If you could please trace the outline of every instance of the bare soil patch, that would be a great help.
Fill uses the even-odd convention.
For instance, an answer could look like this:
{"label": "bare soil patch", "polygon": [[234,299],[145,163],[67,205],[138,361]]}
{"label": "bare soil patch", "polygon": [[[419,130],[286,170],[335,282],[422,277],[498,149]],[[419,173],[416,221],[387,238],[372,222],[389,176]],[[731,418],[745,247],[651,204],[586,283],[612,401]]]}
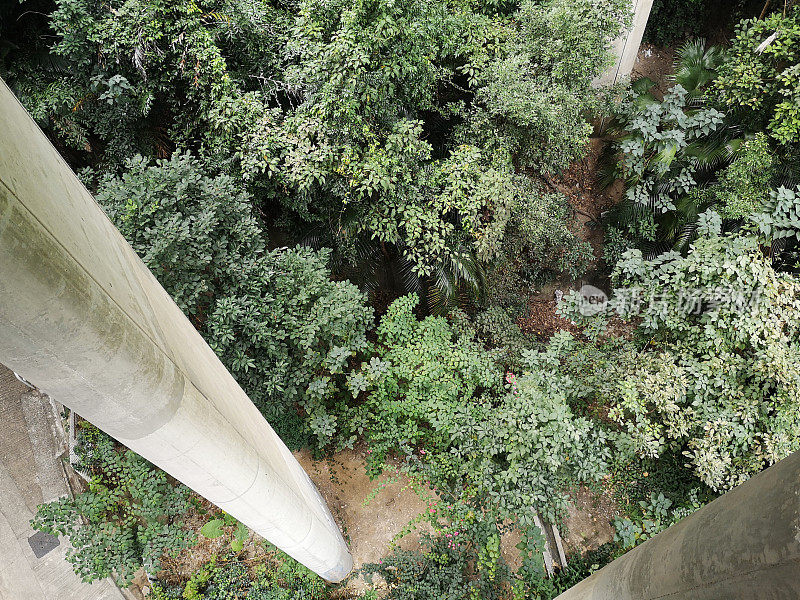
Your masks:
{"label": "bare soil patch", "polygon": [[621,513],[611,491],[595,492],[583,486],[570,493],[571,501],[562,533],[566,554],[582,553],[613,541],[614,531],[612,523]]}
{"label": "bare soil patch", "polygon": [[[402,548],[411,550],[419,548],[419,534],[421,530],[431,530],[425,523],[398,539],[413,519],[428,510],[429,504],[411,488],[411,482],[403,476],[388,472],[372,481],[366,473],[365,449],[343,451],[320,460],[315,460],[308,450],[297,452],[295,456],[318,488],[348,541],[356,569],[367,563],[376,563],[389,553],[394,543]],[[362,579],[355,579],[347,586],[357,592],[367,588]]]}
{"label": "bare soil patch", "polygon": [[662,96],[668,90],[672,83],[670,76],[674,73],[675,47],[661,47],[647,43],[643,43],[640,48],[637,57],[631,76],[631,80],[635,80],[645,76],[656,83],[655,91]]}

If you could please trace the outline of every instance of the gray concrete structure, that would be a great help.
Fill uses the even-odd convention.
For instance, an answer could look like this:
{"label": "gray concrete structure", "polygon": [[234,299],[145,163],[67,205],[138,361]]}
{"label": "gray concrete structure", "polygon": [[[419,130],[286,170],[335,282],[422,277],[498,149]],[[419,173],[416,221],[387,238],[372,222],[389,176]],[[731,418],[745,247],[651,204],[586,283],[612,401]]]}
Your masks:
{"label": "gray concrete structure", "polygon": [[796,452],[622,556],[558,597],[558,600],[796,600],[800,597],[800,452]]}
{"label": "gray concrete structure", "polygon": [[0,361],[233,516],[329,581],[339,581],[351,570],[352,560],[338,527],[310,479],[220,361],[122,237],[4,83],[0,82]]}
{"label": "gray concrete structure", "polygon": [[624,34],[613,43],[612,51],[616,58],[615,64],[611,66],[608,70],[594,81],[594,85],[599,86],[612,84],[630,76],[636,61],[637,55],[652,7],[653,0],[631,0],[632,20],[632,25]]}
{"label": "gray concrete structure", "polygon": [[80,580],[64,557],[69,547],[67,540],[60,540],[57,546],[40,550],[31,544],[31,539],[38,534],[31,527],[29,521],[35,515],[37,505],[68,495],[69,489],[60,461],[66,450],[48,399],[33,391],[16,379],[11,371],[0,365],[0,422],[3,428],[0,437],[0,600],[126,600],[112,581],[106,579],[89,584]]}

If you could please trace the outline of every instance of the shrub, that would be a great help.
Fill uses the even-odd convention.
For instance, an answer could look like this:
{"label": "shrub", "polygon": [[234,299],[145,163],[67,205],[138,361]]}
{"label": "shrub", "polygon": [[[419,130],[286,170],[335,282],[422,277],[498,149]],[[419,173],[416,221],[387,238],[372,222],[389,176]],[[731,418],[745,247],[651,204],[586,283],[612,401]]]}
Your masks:
{"label": "shrub", "polygon": [[557,386],[547,375],[546,364],[551,367],[559,348],[555,345],[546,354],[525,353],[526,370],[523,376],[507,375],[509,391],[502,391],[496,350],[487,352],[479,343],[463,335],[456,339],[450,325],[442,318],[430,317],[418,322],[412,311],[417,301],[414,296],[395,300],[377,331],[382,348],[376,357],[349,376],[348,385],[355,396],[366,391],[367,395],[355,421],[365,433],[371,452],[369,460],[373,472],[379,472],[390,451],[405,457],[413,471],[424,473],[435,486],[443,486],[459,497],[465,494],[486,500],[483,509],[501,519],[514,518],[522,529],[531,528],[536,511],[554,517],[564,506],[563,488],[568,482],[597,480],[605,472],[608,456],[603,433],[584,418],[574,416],[568,405],[569,388]]}
{"label": "shrub", "polygon": [[665,45],[685,37],[702,35],[702,29],[707,22],[710,11],[718,2],[714,0],[654,0],[651,9],[644,36],[646,41],[659,45]]}
{"label": "shrub", "polygon": [[112,221],[184,312],[199,327],[203,326],[216,299],[245,284],[248,266],[263,253],[264,245],[261,229],[252,214],[250,197],[239,188],[231,177],[223,175],[212,176],[201,161],[190,154],[175,153],[169,160],[157,160],[154,164],[139,155],[125,163],[126,170],[121,177],[107,176],[101,178],[96,197]]}
{"label": "shrub", "polygon": [[590,1],[558,0],[546,3],[527,1],[521,3],[515,18],[517,30],[495,59],[488,61],[479,76],[480,86],[476,93],[477,112],[473,116],[475,129],[493,143],[497,143],[516,157],[516,163],[543,171],[560,171],[583,154],[592,128],[583,114],[592,106],[594,94],[590,84],[612,61],[607,49],[610,43],[620,32],[626,20],[627,3],[618,0]]}
{"label": "shrub", "polygon": [[763,19],[742,20],[737,26],[735,36],[713,87],[717,100],[728,110],[751,132],[767,131],[779,144],[796,146],[800,141],[800,49],[800,7],[795,6],[785,13],[776,12]]}
{"label": "shrub", "polygon": [[[617,440],[624,452],[631,451],[641,456],[657,457],[670,447],[682,450],[698,478],[714,490],[728,490],[800,447],[796,433],[800,425],[800,313],[798,309],[799,283],[792,277],[775,271],[753,235],[700,237],[685,258],[672,252],[647,262],[637,249],[627,252],[617,266],[614,279],[620,287],[611,305],[625,317],[637,317],[639,333],[653,344],[653,352],[644,352],[605,387],[604,396],[610,409],[608,414],[627,434]],[[562,309],[576,319],[584,319],[575,308],[576,295],[568,298]]]}
{"label": "shrub", "polygon": [[215,556],[201,568],[183,585],[165,585],[157,582],[153,587],[154,600],[232,600],[242,598],[250,600],[288,600],[292,599],[315,600],[327,600],[330,595],[323,580],[312,572],[278,550],[262,558],[258,565],[252,567],[232,554],[220,557]]}
{"label": "shrub", "polygon": [[470,600],[476,598],[488,600],[505,598],[503,582],[508,578],[497,576],[490,578],[484,574],[475,578],[471,572],[473,565],[480,560],[473,546],[465,540],[456,544],[447,537],[423,535],[421,550],[405,550],[397,548],[379,563],[365,564],[360,571],[370,583],[377,573],[386,583],[389,589],[385,600]]}
{"label": "shrub", "polygon": [[159,571],[162,554],[174,554],[194,543],[194,535],[184,527],[180,519],[189,509],[189,490],[180,484],[174,485],[164,473],[130,450],[118,448],[113,440],[87,423],[82,423],[77,451],[81,466],[91,474],[89,490],[79,494],[73,499],[65,498],[40,505],[31,524],[35,529],[68,537],[72,548],[67,551],[67,559],[81,578],[87,582],[111,576],[123,587],[129,586],[135,574],[144,564],[150,572]]}
{"label": "shrub", "polygon": [[[303,430],[310,430],[320,447],[327,445],[338,431],[334,407],[344,402],[341,392],[350,361],[367,349],[366,332],[372,321],[372,309],[365,306],[362,293],[350,283],[331,281],[326,264],[329,250],[319,252],[299,247],[295,249],[278,249],[265,254],[245,268],[241,283],[216,302],[205,329],[211,345],[267,418],[290,446],[297,446]],[[298,417],[298,406],[306,414],[303,422]]]}
{"label": "shrub", "polygon": [[[141,157],[128,162],[129,171],[122,177],[104,177],[96,196],[116,225],[182,309],[188,314],[230,371],[287,443],[293,448],[306,443],[310,431],[321,446],[330,442],[336,430],[336,420],[329,410],[338,398],[338,391],[349,360],[366,349],[366,331],[372,320],[372,310],[364,306],[364,297],[351,283],[331,281],[327,264],[329,250],[317,252],[306,248],[265,250],[262,230],[251,215],[250,198],[227,175],[210,176],[203,162],[186,154],[176,154],[169,160],[162,160],[151,166]],[[300,418],[300,409],[308,416],[304,423]]]}
{"label": "shrub", "polygon": [[377,330],[379,349],[375,356],[349,375],[347,384],[354,398],[366,393],[364,403],[358,408],[354,422],[366,436],[372,451],[370,461],[378,471],[390,451],[421,448],[430,453],[447,451],[455,422],[463,413],[472,411],[483,395],[500,387],[500,371],[495,361],[497,353],[485,350],[479,343],[466,337],[454,338],[452,328],[444,318],[430,316],[419,322],[413,312],[419,301],[415,294],[393,301]]}

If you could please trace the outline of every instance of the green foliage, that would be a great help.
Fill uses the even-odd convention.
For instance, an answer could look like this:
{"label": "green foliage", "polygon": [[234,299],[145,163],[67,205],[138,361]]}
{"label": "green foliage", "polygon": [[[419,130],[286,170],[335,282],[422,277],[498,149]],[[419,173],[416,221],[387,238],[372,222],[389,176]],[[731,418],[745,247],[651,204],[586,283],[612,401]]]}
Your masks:
{"label": "green foliage", "polygon": [[704,192],[721,204],[718,209],[721,215],[727,219],[740,219],[759,211],[767,202],[771,193],[771,186],[776,170],[776,160],[768,142],[766,134],[761,132],[752,139],[743,142],[733,162],[718,175],[718,181]]}
{"label": "green foliage", "polygon": [[159,160],[152,164],[141,155],[126,162],[126,172],[120,177],[107,176],[101,179],[96,197],[110,218],[182,310],[200,327],[206,321],[216,299],[242,286],[250,265],[263,251],[263,242],[260,228],[251,213],[250,199],[228,175],[211,176],[201,161],[188,154],[175,153],[169,160]]}
{"label": "green foliage", "polygon": [[[728,490],[798,448],[797,435],[800,395],[799,346],[800,307],[798,282],[790,276],[776,272],[753,236],[723,236],[699,238],[685,258],[672,252],[646,262],[638,250],[626,252],[615,271],[615,282],[620,286],[614,306],[622,316],[639,318],[639,332],[659,346],[652,352],[640,353],[625,375],[615,378],[605,402],[610,408],[608,415],[628,434],[617,441],[622,451],[655,458],[671,446],[683,452],[699,479],[715,490]],[[573,308],[574,295],[562,307],[575,318],[582,318]]]}
{"label": "green foliage", "polygon": [[[242,11],[238,1],[225,2],[208,11],[193,1],[136,0],[105,2],[94,0],[61,0],[56,3],[44,31],[32,31],[10,68],[11,84],[37,120],[73,150],[110,165],[117,165],[138,151],[163,156],[170,150],[173,141],[196,135],[207,121],[204,113],[220,92],[230,86],[231,76],[224,56],[228,55],[236,64],[237,44],[227,45],[225,39],[240,41],[252,32],[258,21],[257,11]],[[261,44],[263,69],[269,71],[270,60],[279,46],[274,44]]]}
{"label": "green foliage", "polygon": [[[702,34],[702,29],[707,23],[712,10],[716,8],[717,0],[654,0],[650,12],[644,36],[646,41],[659,45],[665,45],[688,36],[696,36]],[[718,11],[713,15],[718,18]]]}
{"label": "green foliage", "polygon": [[209,539],[217,539],[227,534],[231,536],[230,548],[232,552],[240,552],[250,535],[249,529],[244,525],[226,513],[222,513],[222,517],[216,517],[210,520],[203,525],[200,530],[200,535]]}
{"label": "green foliage", "polygon": [[514,321],[508,311],[497,305],[492,305],[484,310],[476,312],[472,317],[460,310],[452,311],[448,316],[453,326],[454,333],[458,336],[475,337],[484,343],[487,348],[493,348],[499,351],[498,361],[504,368],[517,370],[522,367],[522,352],[529,348],[533,343],[520,329]]}
{"label": "green foliage", "polygon": [[[265,250],[262,231],[250,212],[248,195],[236,189],[230,176],[211,177],[202,162],[187,155],[178,154],[149,166],[141,157],[130,161],[125,176],[103,178],[96,198],[162,284],[194,322],[227,367],[282,436],[293,446],[301,444],[304,431],[312,432],[321,446],[331,441],[337,422],[327,409],[334,404],[349,360],[366,349],[366,330],[372,319],[372,310],[364,306],[362,294],[349,282],[332,282],[326,264],[329,251],[316,252],[306,248]],[[307,413],[306,430],[300,422],[298,408]]]}
{"label": "green foliage", "polygon": [[559,571],[548,581],[552,584],[552,593],[548,596],[541,595],[542,599],[555,597],[569,589],[607,564],[615,558],[616,546],[610,543],[606,543],[595,549],[589,550],[583,555],[571,555],[567,557],[568,561],[567,567]]}
{"label": "green foliage", "polygon": [[[444,312],[455,305],[484,300],[480,270],[501,253],[508,223],[527,219],[524,197],[529,194],[514,173],[521,164],[552,172],[582,156],[590,127],[586,119],[596,96],[589,83],[609,62],[608,44],[620,32],[628,5],[624,0],[504,3],[496,2],[371,0],[354,4],[339,0],[254,5],[246,0],[227,0],[213,5],[187,0],[177,2],[133,0],[56,0],[54,12],[20,11],[19,19],[26,24],[0,66],[26,106],[75,163],[117,173],[133,155],[168,157],[175,148],[192,148],[215,172],[207,176],[238,201],[246,190],[294,239],[320,227],[374,243],[404,283],[400,293],[421,292],[434,312]],[[361,266],[352,246],[339,253]],[[201,288],[182,290],[205,303]],[[219,181],[219,171],[229,174],[235,183]],[[551,271],[551,255],[538,268]],[[215,217],[226,219],[223,207],[217,206]]]}
{"label": "green foliage", "polygon": [[501,519],[514,518],[521,528],[531,527],[536,510],[552,517],[565,505],[561,491],[568,482],[597,480],[605,471],[608,457],[603,434],[586,419],[574,416],[568,405],[569,386],[557,387],[539,371],[556,360],[562,338],[545,353],[526,353],[526,373],[518,379],[508,373],[509,391],[502,391],[496,351],[487,352],[482,345],[462,334],[457,339],[446,320],[432,316],[418,322],[412,311],[417,301],[413,296],[395,300],[377,330],[382,349],[372,360],[350,375],[347,382],[354,396],[368,392],[356,422],[365,434],[371,450],[369,462],[377,472],[391,450],[408,457],[412,469],[424,473],[429,480],[461,496],[464,485]]}
{"label": "green foliage", "polygon": [[164,473],[130,450],[117,448],[114,441],[84,422],[79,438],[80,442],[76,449],[83,468],[91,474],[89,490],[78,495],[74,499],[66,498],[40,505],[31,524],[35,529],[68,537],[72,548],[67,551],[67,559],[81,578],[86,582],[113,576],[122,587],[130,584],[136,572],[144,565],[151,571],[158,571],[162,554],[174,554],[193,543],[193,536],[180,520],[189,508],[189,490],[181,485],[173,485]]}
{"label": "green foliage", "polygon": [[413,312],[419,299],[412,295],[394,301],[382,319],[377,331],[380,348],[374,357],[349,374],[347,384],[354,398],[366,392],[364,403],[357,410],[354,421],[366,436],[372,451],[370,462],[380,468],[389,451],[422,446],[426,452],[447,451],[455,422],[488,392],[500,387],[500,372],[496,362],[496,353],[485,350],[482,345],[465,337],[455,339],[451,327],[444,318],[430,316],[419,322]]}
{"label": "green foliage", "polygon": [[800,144],[800,7],[795,6],[785,13],[777,12],[762,19],[744,20],[738,24],[733,42],[713,87],[713,92],[720,103],[733,113],[739,121],[751,132],[768,131],[773,139],[783,146]]}
{"label": "green foliage", "polygon": [[230,290],[218,300],[208,319],[207,330],[210,344],[277,431],[283,436],[296,440],[298,435],[297,405],[307,414],[305,422],[321,447],[331,441],[338,428],[332,406],[338,405],[349,361],[367,348],[366,330],[372,320],[372,310],[363,304],[363,295],[350,282],[333,282],[326,266],[328,251],[318,252],[299,247],[293,250],[277,249],[260,256],[243,275],[238,288]]}
{"label": "green foliage", "polygon": [[617,518],[614,523],[615,531],[614,540],[621,543],[623,549],[629,549],[648,539],[664,529],[671,524],[668,510],[673,503],[662,494],[657,495],[653,494],[649,503],[643,501],[639,503],[644,515],[642,519],[635,521],[627,517]]}
{"label": "green foliage", "polygon": [[202,526],[200,530],[200,534],[209,539],[214,539],[222,536],[224,532],[222,528],[224,524],[224,520],[216,518],[209,521]]}
{"label": "green foliage", "polygon": [[576,236],[572,229],[574,221],[571,208],[563,195],[555,193],[543,193],[529,183],[522,188],[526,191],[520,198],[509,222],[500,252],[489,273],[489,304],[502,306],[516,313],[523,313],[527,310],[528,292],[533,288],[540,286],[555,275],[563,273],[571,279],[577,278],[585,272],[593,256],[590,244]]}
{"label": "green foliage", "polygon": [[771,192],[770,197],[762,206],[762,211],[750,215],[752,221],[757,225],[759,233],[765,237],[768,242],[793,237],[800,241],[800,185],[794,190],[783,187]]}
{"label": "green foliage", "polygon": [[[491,258],[491,247],[503,233],[508,206],[515,193],[508,160],[468,143],[438,153],[426,139],[424,118],[449,119],[453,109],[437,101],[437,87],[452,88],[453,69],[471,49],[461,41],[487,25],[487,18],[473,14],[458,3],[451,7],[444,3],[371,1],[354,5],[344,2],[329,4],[309,0],[300,4],[287,51],[291,59],[284,76],[293,93],[293,109],[284,111],[271,107],[267,95],[256,93],[225,99],[213,116],[221,141],[238,154],[244,178],[255,188],[263,189],[304,222],[335,221],[347,210],[359,230],[398,248],[419,275],[431,275],[437,263],[453,256],[460,241],[468,239],[481,259]],[[232,124],[227,117],[239,113]]]}
{"label": "green foliage", "polygon": [[615,519],[614,524],[615,532],[614,541],[619,543],[623,550],[631,549],[687,516],[702,506],[697,497],[697,493],[694,489],[686,498],[684,507],[674,507],[674,503],[661,493],[657,495],[653,493],[648,501],[639,501],[640,513],[635,518],[625,517],[619,517]]}
{"label": "green foliage", "polygon": [[614,139],[604,155],[603,183],[607,185],[619,177],[625,184],[626,196],[611,212],[613,229],[605,256],[616,261],[626,247],[635,247],[652,256],[671,248],[684,250],[699,232],[708,230],[709,209],[723,203],[730,206],[717,209],[719,216],[730,219],[741,218],[740,212],[747,209],[747,202],[756,202],[775,173],[772,162],[763,158],[770,152],[763,135],[748,141],[740,139],[741,127],[725,122],[725,115],[707,104],[705,95],[723,59],[720,49],[698,40],[686,44],[679,50],[676,63],[675,84],[660,100],[652,93],[653,82],[645,79],[634,82],[632,95],[619,104],[609,129]]}
{"label": "green foliage", "polygon": [[241,598],[252,600],[327,600],[330,596],[323,580],[312,572],[281,552],[273,552],[264,557],[264,561],[253,569],[233,555],[214,557],[191,577],[185,584],[177,586],[169,586],[158,583],[153,586],[154,600],[235,600]]}
{"label": "green foliage", "polygon": [[499,575],[472,577],[471,571],[472,563],[480,561],[478,554],[468,540],[459,540],[458,545],[445,536],[431,537],[423,534],[421,550],[410,551],[397,548],[379,563],[364,565],[361,570],[369,583],[377,573],[386,583],[389,589],[385,600],[471,600],[475,598],[490,600],[505,598],[503,582],[507,580]]}
{"label": "green foliage", "polygon": [[514,155],[518,164],[546,171],[563,169],[582,155],[592,128],[582,114],[592,106],[591,82],[612,62],[606,48],[617,37],[626,21],[628,5],[620,1],[557,0],[547,3],[524,1],[515,17],[516,29],[494,59],[487,62],[484,69],[477,77],[481,85],[476,94],[477,109],[473,116],[474,126],[487,140],[499,140],[499,146]]}
{"label": "green foliage", "polygon": [[628,133],[619,142],[620,160],[618,164],[619,176],[625,180],[628,199],[651,209],[657,214],[676,210],[675,202],[679,196],[687,194],[695,183],[695,170],[692,142],[702,141],[716,131],[722,122],[723,115],[713,108],[693,110],[688,106],[688,92],[678,83],[664,97],[660,102],[647,92],[636,95],[624,109],[625,128]]}
{"label": "green foliage", "polygon": [[502,518],[514,518],[521,528],[530,528],[533,524],[533,510],[553,520],[565,506],[563,489],[578,482],[594,482],[606,473],[610,455],[604,432],[587,419],[574,414],[569,403],[574,392],[566,381],[553,377],[551,372],[554,362],[570,343],[567,336],[557,335],[544,352],[529,351],[525,354],[526,368],[520,378],[511,373],[506,376],[510,390],[490,405],[484,404],[477,414],[466,415],[453,431],[454,445],[450,452],[458,461],[457,469],[465,480],[473,481],[479,493],[486,495],[488,503],[495,504]]}

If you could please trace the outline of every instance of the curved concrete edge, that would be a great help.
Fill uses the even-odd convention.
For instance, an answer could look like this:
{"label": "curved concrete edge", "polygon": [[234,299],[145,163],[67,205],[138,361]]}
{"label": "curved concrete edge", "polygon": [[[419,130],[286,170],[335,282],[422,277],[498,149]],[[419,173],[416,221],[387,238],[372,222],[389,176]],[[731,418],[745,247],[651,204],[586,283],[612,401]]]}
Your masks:
{"label": "curved concrete edge", "polygon": [[715,600],[726,599],[749,600],[795,600],[800,597],[800,452],[796,452],[620,557],[558,597],[557,600]]}

